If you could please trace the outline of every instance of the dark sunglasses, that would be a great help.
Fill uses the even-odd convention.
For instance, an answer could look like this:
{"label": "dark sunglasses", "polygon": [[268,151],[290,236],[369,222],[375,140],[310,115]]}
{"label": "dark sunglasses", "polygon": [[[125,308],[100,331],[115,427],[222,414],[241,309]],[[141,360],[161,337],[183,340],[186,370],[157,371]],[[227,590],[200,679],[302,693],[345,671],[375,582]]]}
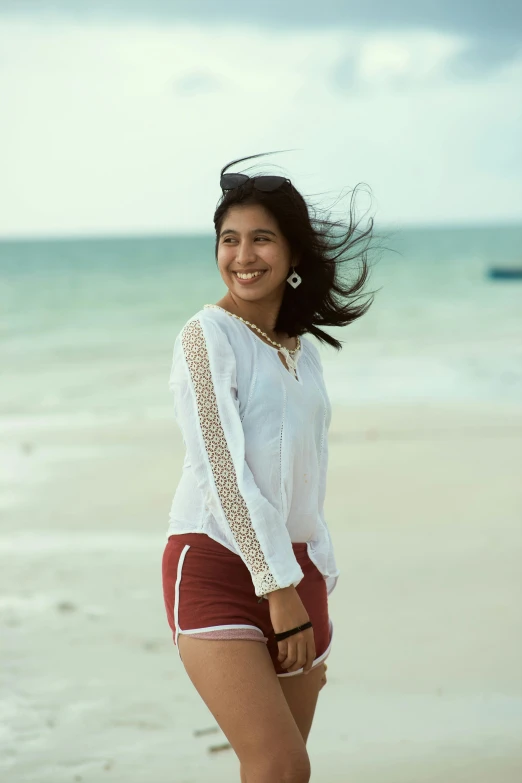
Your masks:
{"label": "dark sunglasses", "polygon": [[249,181],[251,181],[254,188],[261,191],[266,192],[274,191],[290,180],[284,177],[278,176],[259,176],[251,178],[244,174],[238,173],[222,174],[220,181],[220,186],[223,191],[235,189]]}

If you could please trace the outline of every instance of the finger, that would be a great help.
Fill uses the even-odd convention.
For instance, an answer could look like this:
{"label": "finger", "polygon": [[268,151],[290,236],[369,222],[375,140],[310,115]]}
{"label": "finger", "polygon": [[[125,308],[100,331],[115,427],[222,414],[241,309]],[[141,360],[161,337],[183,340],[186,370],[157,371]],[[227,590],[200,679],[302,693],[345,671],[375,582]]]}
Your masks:
{"label": "finger", "polygon": [[296,660],[294,664],[290,667],[288,669],[289,672],[296,671],[302,669],[307,659],[307,643],[305,638],[298,638],[296,644]]}
{"label": "finger", "polygon": [[288,642],[286,640],[278,642],[278,659],[279,663],[281,663],[286,659],[288,652]]}
{"label": "finger", "polygon": [[289,639],[287,647],[287,654],[285,659],[281,663],[281,668],[287,669],[292,666],[295,662],[297,658],[297,644],[295,636]]}
{"label": "finger", "polygon": [[316,656],[315,641],[313,635],[312,633],[307,641],[306,652],[306,658],[304,666],[304,673],[307,674],[311,669]]}

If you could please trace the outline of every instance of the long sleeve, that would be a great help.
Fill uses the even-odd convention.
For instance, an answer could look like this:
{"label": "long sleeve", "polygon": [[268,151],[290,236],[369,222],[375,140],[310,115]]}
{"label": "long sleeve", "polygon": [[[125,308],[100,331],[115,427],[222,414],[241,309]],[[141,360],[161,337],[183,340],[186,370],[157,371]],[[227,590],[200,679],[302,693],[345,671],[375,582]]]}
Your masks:
{"label": "long sleeve", "polygon": [[256,595],[261,596],[278,589],[298,584],[304,575],[295,557],[288,531],[281,513],[261,492],[248,465],[245,454],[245,439],[239,411],[236,375],[236,359],[231,345],[222,329],[210,319],[195,319],[187,323],[176,340],[169,386],[173,393],[176,419],[180,427],[190,463],[194,471],[198,487],[210,501],[213,514],[223,527],[228,540],[232,539],[251,575]]}
{"label": "long sleeve", "polygon": [[323,530],[320,541],[311,543],[312,550],[316,552],[321,549],[320,557],[324,567],[328,596],[333,591],[337,583],[339,575],[339,570],[336,563],[331,536],[326,521],[324,508],[326,495],[329,454],[328,434],[332,416],[332,407],[324,381],[323,367],[318,349],[312,342],[312,354],[316,363],[316,370],[320,386],[325,402],[324,427],[319,462],[318,490],[319,517]]}
{"label": "long sleeve", "polygon": [[324,531],[323,535],[324,541],[328,543],[327,549],[327,553],[323,555],[326,565],[327,576],[326,579],[328,596],[333,591],[338,581],[339,571],[336,563],[332,541],[330,532],[325,519],[324,505],[326,492],[328,461],[328,441],[326,432],[321,455],[320,468],[320,484],[319,505],[320,503],[319,515]]}

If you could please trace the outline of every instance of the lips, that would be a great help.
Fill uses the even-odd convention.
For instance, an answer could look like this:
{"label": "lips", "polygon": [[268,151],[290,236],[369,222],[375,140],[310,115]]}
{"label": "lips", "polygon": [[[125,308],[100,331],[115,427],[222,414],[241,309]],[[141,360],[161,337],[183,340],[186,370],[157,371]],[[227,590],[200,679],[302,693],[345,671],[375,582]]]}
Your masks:
{"label": "lips", "polygon": [[252,270],[252,272],[256,271],[262,273],[250,278],[244,279],[239,278],[237,272],[232,272],[235,276],[237,281],[242,285],[251,284],[258,280],[262,278],[266,270]]}

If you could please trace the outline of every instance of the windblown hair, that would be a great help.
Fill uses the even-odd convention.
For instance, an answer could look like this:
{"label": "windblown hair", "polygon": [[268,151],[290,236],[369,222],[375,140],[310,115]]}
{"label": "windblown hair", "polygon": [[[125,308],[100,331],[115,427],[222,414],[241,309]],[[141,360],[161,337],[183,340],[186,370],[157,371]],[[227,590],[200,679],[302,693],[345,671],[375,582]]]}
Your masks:
{"label": "windblown hair", "polygon": [[[266,192],[255,189],[250,180],[238,187],[225,192],[218,203],[214,216],[214,224],[216,233],[215,254],[217,260],[219,237],[225,216],[231,207],[241,205],[260,205],[271,213],[289,244],[292,253],[299,261],[296,270],[303,280],[296,289],[287,284],[275,326],[275,331],[294,336],[310,333],[318,339],[340,350],[343,343],[319,327],[348,325],[366,313],[373,301],[373,292],[362,292],[369,275],[367,252],[372,236],[373,218],[369,219],[368,226],[361,232],[356,221],[354,204],[357,188],[352,191],[348,223],[330,219],[329,213],[323,218],[317,217],[317,210],[308,204],[289,180],[274,191]],[[342,278],[342,266],[355,260],[360,260],[360,273],[354,282],[345,282]],[[231,161],[222,169],[221,174],[236,164],[272,153],[262,153]],[[361,303],[361,297],[370,297]],[[261,175],[258,171],[253,176]]]}

